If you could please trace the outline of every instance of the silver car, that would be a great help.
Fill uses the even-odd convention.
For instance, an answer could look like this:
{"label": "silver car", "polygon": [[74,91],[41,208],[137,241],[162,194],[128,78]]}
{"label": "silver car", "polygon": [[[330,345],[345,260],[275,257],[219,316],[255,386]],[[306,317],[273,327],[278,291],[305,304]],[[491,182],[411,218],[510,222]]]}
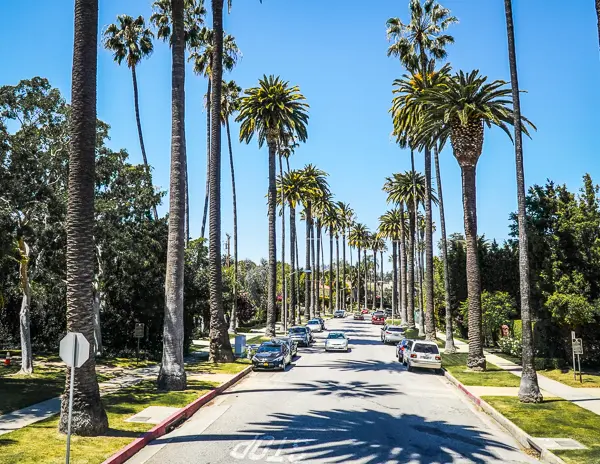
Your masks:
{"label": "silver car", "polygon": [[288,337],[300,344],[304,346],[309,346],[311,342],[311,335],[310,330],[306,327],[295,326],[288,329]]}
{"label": "silver car", "polygon": [[396,343],[402,341],[405,337],[405,330],[403,327],[391,325],[384,325],[381,330],[381,339],[384,344],[391,343]]}
{"label": "silver car", "polygon": [[346,335],[342,332],[336,331],[330,331],[325,341],[325,351],[339,350],[349,352],[349,340]]}
{"label": "silver car", "polygon": [[405,365],[406,365],[409,372],[413,367],[421,368],[425,368],[441,370],[442,364],[441,355],[438,347],[436,343],[431,341],[417,340],[412,345],[410,348],[405,349],[404,354]]}
{"label": "silver car", "polygon": [[322,328],[321,321],[318,319],[310,319],[306,325],[311,331],[312,332],[322,332]]}

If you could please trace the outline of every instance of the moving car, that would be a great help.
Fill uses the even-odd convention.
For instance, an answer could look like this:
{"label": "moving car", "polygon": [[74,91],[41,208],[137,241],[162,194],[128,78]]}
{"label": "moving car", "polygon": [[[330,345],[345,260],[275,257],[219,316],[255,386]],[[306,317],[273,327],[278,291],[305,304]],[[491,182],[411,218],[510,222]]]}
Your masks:
{"label": "moving car", "polygon": [[419,340],[414,342],[409,349],[405,349],[404,354],[405,364],[409,371],[414,367],[440,370],[442,366],[441,354],[440,354],[439,349],[436,343],[432,341],[425,341]]}
{"label": "moving car", "polygon": [[375,311],[372,315],[371,319],[371,323],[375,325],[384,325],[385,323],[385,316],[383,312],[379,311]]}
{"label": "moving car", "polygon": [[349,348],[349,341],[344,332],[336,331],[331,331],[325,341],[325,351],[339,350],[348,352]]}
{"label": "moving car", "polygon": [[305,346],[309,346],[312,340],[311,339],[310,329],[300,326],[295,326],[288,329],[288,337],[299,344]]}
{"label": "moving car", "polygon": [[281,343],[286,344],[287,347],[291,354],[292,358],[297,355],[297,352],[298,342],[290,337],[282,336],[278,337],[275,337],[271,339],[272,342],[277,343]]}
{"label": "moving car", "polygon": [[345,311],[343,310],[339,310],[339,309],[334,312],[334,318],[344,318],[345,316]]}
{"label": "moving car", "polygon": [[264,342],[258,349],[252,359],[253,368],[254,370],[261,369],[280,369],[285,372],[286,366],[292,362],[291,354],[286,344],[277,342],[269,341],[271,342]]}
{"label": "moving car", "polygon": [[312,319],[308,321],[307,326],[311,331],[312,332],[322,332],[323,330],[321,323],[318,319]]}
{"label": "moving car", "polygon": [[353,316],[353,319],[356,320],[364,320],[364,314],[363,316],[362,312],[355,312]]}
{"label": "moving car", "polygon": [[318,319],[320,321],[322,330],[326,330],[325,325],[325,321],[324,319],[320,317],[316,317],[315,319]]}
{"label": "moving car", "polygon": [[366,308],[363,308],[361,311],[362,314],[368,314],[369,312],[370,311]]}
{"label": "moving car", "polygon": [[381,330],[381,339],[384,344],[398,342],[405,338],[405,330],[403,327],[391,325],[384,325]]}
{"label": "moving car", "polygon": [[396,345],[396,356],[399,362],[401,362],[405,365],[404,353],[408,350],[409,350],[412,345],[415,341],[411,339],[404,339]]}

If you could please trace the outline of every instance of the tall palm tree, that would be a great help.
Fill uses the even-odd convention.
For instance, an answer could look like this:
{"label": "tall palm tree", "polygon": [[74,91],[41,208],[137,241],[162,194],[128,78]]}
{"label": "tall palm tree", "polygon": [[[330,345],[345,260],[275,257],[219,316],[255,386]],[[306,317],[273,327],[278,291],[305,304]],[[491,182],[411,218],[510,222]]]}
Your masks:
{"label": "tall palm tree", "polygon": [[[372,308],[376,309],[377,283],[377,254],[383,252],[386,248],[384,239],[376,232],[372,234],[371,241],[371,248],[373,252],[374,271],[373,272],[373,289],[374,287],[373,296],[373,304]],[[383,268],[383,262],[381,259],[380,265],[381,271]],[[381,302],[383,298],[383,291],[381,297]],[[383,281],[383,277],[381,280]]]}
{"label": "tall palm tree", "polygon": [[338,202],[339,215],[341,219],[342,245],[342,260],[343,264],[342,271],[342,290],[341,299],[342,309],[345,309],[346,302],[346,298],[345,294],[346,290],[346,238],[351,229],[354,219],[354,212],[348,203]]}
{"label": "tall palm tree", "polygon": [[[192,49],[188,59],[194,63],[193,69],[195,74],[202,76],[207,78],[206,106],[207,112],[207,174],[203,215],[201,230],[201,237],[205,238],[205,229],[208,211],[209,191],[209,186],[208,171],[210,162],[211,120],[211,94],[212,90],[211,83],[212,66],[214,53],[216,44],[214,30],[204,26],[199,32],[197,40]],[[225,33],[222,40],[223,56],[222,61],[224,70],[231,71],[235,66],[241,54],[233,36]]]}
{"label": "tall palm tree", "polygon": [[[322,222],[324,227],[326,228],[329,234],[329,287],[328,298],[329,300],[328,305],[330,314],[333,314],[333,289],[334,285],[333,272],[333,245],[334,237],[337,237],[340,225],[340,219],[338,214],[337,203],[330,200],[330,202],[324,213]],[[336,269],[336,275],[335,287],[336,295],[339,294],[339,269]],[[339,245],[338,247],[338,266],[339,267]],[[336,309],[339,307],[336,303]]]}
{"label": "tall palm tree", "polygon": [[357,302],[359,309],[360,307],[361,277],[360,272],[361,274],[361,251],[365,245],[365,239],[368,235],[368,229],[364,224],[360,223],[354,223],[350,231],[349,236],[349,242],[351,247],[357,248],[358,252],[357,275]]}
{"label": "tall palm tree", "polygon": [[[519,392],[519,398],[521,402],[532,403],[538,403],[542,401],[543,397],[540,391],[534,364],[533,336],[531,322],[529,261],[528,256],[528,243],[525,190],[522,141],[521,115],[518,78],[514,33],[512,6],[512,0],[505,0],[505,10],[507,26],[507,32],[513,106],[513,118],[517,185],[519,249],[520,299],[522,326],[522,373]],[[598,9],[598,2],[595,3]]]}
{"label": "tall palm tree", "polygon": [[365,308],[368,308],[368,298],[369,268],[369,264],[367,255],[367,251],[371,246],[372,238],[372,234],[368,229],[363,237],[363,254],[364,276],[365,292],[364,296],[364,300]]}
{"label": "tall palm tree", "polygon": [[382,240],[380,245],[378,248],[380,255],[380,264],[381,262],[380,273],[381,284],[380,291],[381,291],[380,296],[380,310],[384,311],[383,310],[384,290],[384,280],[383,282],[384,277],[383,254],[388,250],[387,246],[385,242],[381,237],[380,239]]}
{"label": "tall palm tree", "polygon": [[[94,269],[94,244],[92,239],[94,224],[95,153],[96,137],[96,92],[98,13],[98,0],[75,0],[75,6],[71,112],[70,135],[67,218],[66,222],[67,240],[67,331],[82,333],[91,345],[94,339],[93,312],[91,306]],[[91,356],[83,366],[76,370],[74,382],[72,420],[71,431],[77,435],[96,436],[108,431],[108,420],[100,398],[95,368],[95,357]],[[66,434],[68,427],[70,370],[67,370],[65,389],[62,397],[59,430]]]}
{"label": "tall palm tree", "polygon": [[186,161],[185,130],[185,95],[184,91],[185,61],[184,16],[183,0],[173,1],[172,20],[173,32],[171,38],[172,64],[172,127],[169,212],[167,262],[165,289],[165,311],[162,362],[158,378],[158,387],[163,390],[184,390],[187,384],[183,358],[184,328],[183,299],[185,231],[184,221],[185,213],[185,183]]}
{"label": "tall palm tree", "polygon": [[332,204],[331,194],[328,191],[326,194],[320,195],[313,200],[313,210],[314,212],[316,232],[316,316],[320,316],[321,306],[320,301],[321,297],[320,293],[321,287],[321,265],[323,260],[321,259],[322,247],[322,230],[324,226],[324,221]]}
{"label": "tall palm tree", "polygon": [[[203,0],[184,0],[184,36],[185,46],[190,47],[194,47],[198,42],[199,36],[206,12],[203,4]],[[150,17],[150,22],[157,28],[157,37],[164,41],[168,41],[172,45],[174,41],[172,32],[174,29],[172,15],[172,5],[171,0],[155,0],[152,5],[153,9],[153,13]],[[189,195],[187,165],[187,158],[184,176],[185,176],[185,213],[184,224],[185,245],[187,246],[190,237],[189,228]]]}
{"label": "tall palm tree", "polygon": [[424,241],[426,228],[425,225],[425,221],[423,215],[418,212],[416,214],[417,219],[416,224],[416,242],[418,278],[419,326],[419,336],[426,335],[425,319],[424,294],[423,288],[424,280]]}
{"label": "tall palm tree", "polygon": [[[408,70],[418,70],[422,78],[423,87],[429,87],[428,73],[430,60],[442,59],[446,58],[446,46],[454,42],[453,37],[445,33],[447,28],[458,21],[449,11],[434,0],[425,0],[422,5],[420,0],[413,0],[409,3],[410,17],[410,22],[405,24],[397,18],[388,19],[387,26],[388,37],[395,42],[388,48],[388,56],[393,55],[398,57]],[[436,340],[435,323],[433,317],[434,302],[433,293],[434,284],[433,269],[433,244],[431,194],[431,151],[428,145],[424,147],[425,177],[426,185],[424,203],[426,227],[425,236],[426,271],[425,278],[427,330],[426,335],[428,340]]]}
{"label": "tall palm tree", "polygon": [[600,0],[595,0],[595,4],[597,16],[598,31],[599,39],[599,44],[600,42]]}
{"label": "tall palm tree", "polygon": [[401,239],[403,231],[402,223],[403,219],[400,211],[398,208],[394,208],[379,217],[379,225],[378,232],[382,238],[386,238],[392,241],[392,276],[393,280],[392,297],[392,312],[395,317],[399,309],[398,308],[398,243]]}
{"label": "tall palm tree", "polygon": [[234,266],[233,291],[233,304],[231,314],[229,329],[230,332],[235,332],[237,328],[237,283],[238,275],[237,218],[237,202],[235,180],[234,162],[233,157],[231,136],[229,120],[239,109],[239,101],[242,90],[233,80],[228,82],[223,81],[222,90],[221,107],[222,123],[226,129],[228,145],[232,187],[233,215],[233,232]]}
{"label": "tall palm tree", "polygon": [[[113,52],[114,60],[120,65],[124,59],[131,70],[133,84],[135,113],[139,139],[142,156],[145,168],[150,172],[150,168],[148,162],[144,144],[139,108],[138,89],[136,69],[143,59],[151,55],[153,51],[153,42],[154,35],[151,30],[147,28],[143,17],[141,16],[135,19],[127,15],[118,15],[117,20],[118,24],[110,24],[103,33],[104,39],[104,47]],[[154,204],[153,208],[154,220],[158,219],[156,207]]]}
{"label": "tall palm tree", "polygon": [[[236,121],[241,121],[240,134],[240,140],[249,143],[257,132],[260,148],[266,140],[269,150],[269,189],[268,198],[269,220],[269,279],[267,317],[267,335],[275,335],[276,301],[276,234],[275,225],[276,203],[275,168],[275,159],[277,148],[277,142],[283,133],[292,135],[302,142],[307,139],[308,105],[304,102],[305,98],[297,86],[290,86],[288,82],[274,76],[264,76],[259,82],[259,86],[246,90],[246,95],[240,102],[240,113]],[[221,63],[213,63],[214,67],[221,67]]]}
{"label": "tall palm tree", "polygon": [[[426,107],[425,116],[416,139],[443,140],[450,138],[455,156],[461,169],[462,178],[465,233],[467,248],[467,287],[469,299],[469,353],[467,365],[470,369],[484,370],[486,366],[483,349],[480,272],[477,254],[476,172],[477,162],[482,152],[484,137],[484,127],[498,126],[512,139],[508,125],[514,124],[514,114],[511,97],[511,89],[506,87],[506,82],[498,80],[488,83],[486,79],[475,70],[469,73],[460,72],[444,82],[424,90],[417,98],[415,104]],[[525,134],[530,135],[524,123],[521,129]],[[522,116],[523,121],[533,127],[529,121]],[[445,125],[440,131],[440,121]]]}

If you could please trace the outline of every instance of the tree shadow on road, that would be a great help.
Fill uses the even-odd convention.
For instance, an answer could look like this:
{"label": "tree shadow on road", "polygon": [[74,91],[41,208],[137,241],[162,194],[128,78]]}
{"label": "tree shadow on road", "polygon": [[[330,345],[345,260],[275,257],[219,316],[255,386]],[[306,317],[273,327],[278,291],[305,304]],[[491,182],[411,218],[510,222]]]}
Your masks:
{"label": "tree shadow on road", "polygon": [[270,415],[266,421],[252,423],[239,432],[231,434],[207,434],[173,437],[171,443],[195,442],[199,444],[197,451],[201,452],[202,446],[218,446],[219,441],[230,442],[227,452],[232,460],[270,462],[318,462],[341,463],[359,462],[367,464],[421,464],[462,462],[466,460],[473,463],[480,464],[491,461],[512,462],[518,456],[520,462],[527,462],[525,456],[516,454],[511,457],[508,453],[517,449],[496,440],[485,432],[466,425],[450,424],[442,420],[430,421],[421,416],[409,414],[394,416],[385,412],[373,410],[334,410],[312,411],[302,414],[277,413]]}

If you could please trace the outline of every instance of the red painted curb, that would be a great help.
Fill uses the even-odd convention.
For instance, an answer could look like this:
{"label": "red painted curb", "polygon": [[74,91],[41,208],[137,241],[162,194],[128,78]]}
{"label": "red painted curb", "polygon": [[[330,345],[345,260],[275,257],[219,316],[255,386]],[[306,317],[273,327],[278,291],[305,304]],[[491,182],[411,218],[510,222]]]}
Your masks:
{"label": "red painted curb", "polygon": [[226,382],[198,398],[157,425],[140,437],[136,439],[126,446],[118,451],[103,462],[102,464],[122,464],[132,457],[149,443],[154,440],[168,433],[171,426],[190,417],[204,405],[209,402],[215,397],[240,380],[252,371],[252,366],[249,366]]}

